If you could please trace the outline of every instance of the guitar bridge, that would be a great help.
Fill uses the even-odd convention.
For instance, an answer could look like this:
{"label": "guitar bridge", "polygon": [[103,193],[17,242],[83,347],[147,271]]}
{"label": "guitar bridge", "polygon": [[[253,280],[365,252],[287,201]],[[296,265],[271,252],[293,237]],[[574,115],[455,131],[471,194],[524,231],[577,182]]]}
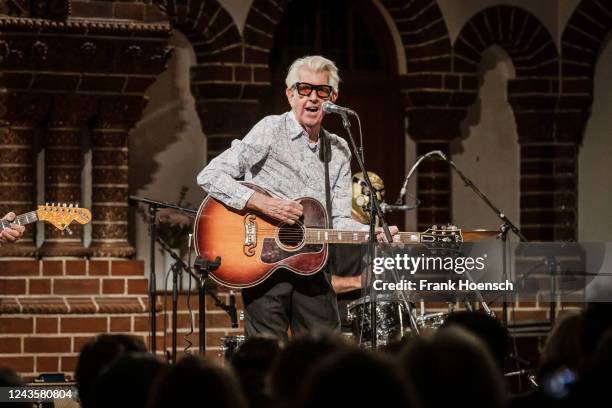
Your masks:
{"label": "guitar bridge", "polygon": [[255,255],[255,248],[257,244],[257,231],[256,216],[253,214],[248,214],[244,217],[245,239],[244,237],[243,251],[245,255],[250,257]]}

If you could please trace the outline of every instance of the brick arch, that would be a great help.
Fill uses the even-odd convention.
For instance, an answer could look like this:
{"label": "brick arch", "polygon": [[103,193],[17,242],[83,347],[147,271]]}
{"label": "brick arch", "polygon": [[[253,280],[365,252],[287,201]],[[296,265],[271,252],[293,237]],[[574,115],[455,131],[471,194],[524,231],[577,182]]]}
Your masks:
{"label": "brick arch", "polygon": [[451,45],[447,27],[437,1],[433,0],[382,0],[382,3],[392,18],[401,37],[406,58],[406,68],[408,73],[437,72],[449,72],[451,65]]}
{"label": "brick arch", "polygon": [[521,178],[520,189],[520,220],[522,231],[529,239],[541,240],[572,239],[575,235],[575,183],[567,169],[571,169],[575,162],[574,147],[567,145],[566,127],[559,124],[565,116],[559,94],[559,55],[551,35],[538,19],[523,9],[507,6],[496,6],[482,11],[471,18],[462,29],[453,48],[453,72],[466,77],[473,76],[473,80],[464,83],[475,88],[464,88],[467,97],[464,102],[471,103],[477,96],[476,70],[484,50],[495,44],[507,52],[515,67],[516,78],[508,81],[508,100],[513,109],[520,143]]}
{"label": "brick arch", "polygon": [[453,71],[460,73],[475,73],[483,51],[491,45],[498,45],[506,51],[514,63],[517,78],[542,77],[556,77],[558,73],[558,53],[551,35],[539,20],[523,9],[509,6],[497,6],[483,10],[471,18],[463,27],[453,47]]}
{"label": "brick arch", "polygon": [[248,63],[265,65],[267,70],[269,53],[273,45],[274,33],[283,15],[286,4],[286,1],[263,0],[254,0],[247,16],[243,33],[245,52],[245,62]]}
{"label": "brick arch", "polygon": [[573,140],[580,144],[586,124],[590,116],[590,112],[593,101],[593,83],[595,68],[601,52],[612,30],[612,3],[593,0],[582,0],[571,16],[562,34],[561,46],[563,59],[561,69],[563,79],[560,83],[560,107],[566,112],[564,123],[560,125],[570,133]]}
{"label": "brick arch", "polygon": [[199,61],[236,62],[241,61],[240,52],[236,53],[240,59],[226,50],[242,47],[242,38],[231,16],[218,1],[191,0],[182,5],[175,2],[163,1],[160,7],[167,14],[172,26],[183,33],[191,41]]}
{"label": "brick arch", "polygon": [[561,45],[563,60],[562,71],[564,76],[583,76],[592,78],[597,61],[601,50],[612,29],[612,3],[603,1],[591,0],[582,0],[571,16],[563,32]]}
{"label": "brick arch", "polygon": [[230,145],[232,139],[242,137],[257,118],[257,97],[263,84],[259,79],[260,75],[256,66],[244,62],[244,41],[233,19],[224,7],[216,0],[190,0],[181,5],[174,1],[159,1],[158,4],[167,15],[174,29],[182,32],[190,42],[196,55],[196,65],[191,68],[191,89],[196,102],[196,109],[201,122],[202,129],[208,140],[208,161]]}

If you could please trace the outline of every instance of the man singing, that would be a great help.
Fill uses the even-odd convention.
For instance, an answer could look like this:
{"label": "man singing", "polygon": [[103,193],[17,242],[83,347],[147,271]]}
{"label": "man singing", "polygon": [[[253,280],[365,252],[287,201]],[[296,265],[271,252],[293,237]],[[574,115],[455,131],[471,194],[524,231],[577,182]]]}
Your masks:
{"label": "man singing", "polygon": [[[198,184],[213,197],[238,211],[246,207],[292,225],[302,216],[303,208],[296,198],[306,196],[314,197],[326,206],[325,167],[321,158],[322,138],[330,140],[329,180],[333,228],[360,230],[368,228],[351,219],[351,185],[350,150],[345,140],[324,130],[321,125],[324,115],[321,104],[325,101],[335,102],[338,96],[339,77],[337,68],[333,62],[321,56],[309,56],[293,61],[286,78],[286,95],[292,110],[281,115],[264,117],[242,140],[234,140],[230,148],[215,158],[198,175]],[[317,329],[339,329],[340,325],[335,294],[331,286],[329,266],[312,276],[300,276],[281,269],[257,286],[242,290],[245,307],[245,335],[271,334],[286,340],[289,326],[293,335]],[[270,191],[273,197],[266,196],[237,182],[241,177]],[[391,234],[397,234],[397,228],[391,226]],[[384,235],[380,232],[377,237],[380,241],[384,240]]]}

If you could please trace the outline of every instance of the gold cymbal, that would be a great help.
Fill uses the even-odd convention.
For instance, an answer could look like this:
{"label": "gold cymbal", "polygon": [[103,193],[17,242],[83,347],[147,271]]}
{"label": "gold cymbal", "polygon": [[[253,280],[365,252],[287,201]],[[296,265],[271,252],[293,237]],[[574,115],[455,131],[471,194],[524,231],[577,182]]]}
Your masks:
{"label": "gold cymbal", "polygon": [[461,233],[464,242],[484,240],[493,238],[500,234],[500,230],[482,230],[478,229],[471,231],[462,231]]}

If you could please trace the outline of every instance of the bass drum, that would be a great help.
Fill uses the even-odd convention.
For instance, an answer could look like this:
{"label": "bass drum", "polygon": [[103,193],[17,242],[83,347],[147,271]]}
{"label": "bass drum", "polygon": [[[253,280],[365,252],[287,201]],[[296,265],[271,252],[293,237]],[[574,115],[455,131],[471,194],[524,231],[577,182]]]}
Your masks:
{"label": "bass drum", "polygon": [[[409,312],[404,301],[396,294],[381,294],[376,296],[375,304],[376,328],[376,346],[384,346],[403,337],[406,332],[410,332],[411,328]],[[348,304],[348,319],[352,326],[353,335],[359,344],[367,346],[371,345],[372,332],[371,311],[373,302],[370,300],[370,296],[366,296]]]}

